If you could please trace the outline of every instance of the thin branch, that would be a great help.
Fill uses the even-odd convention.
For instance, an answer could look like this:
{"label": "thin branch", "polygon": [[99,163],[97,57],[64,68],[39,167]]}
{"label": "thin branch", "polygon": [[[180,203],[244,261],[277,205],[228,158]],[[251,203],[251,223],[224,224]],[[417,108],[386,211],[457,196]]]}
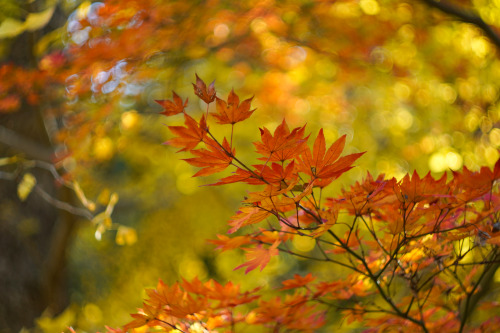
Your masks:
{"label": "thin branch", "polygon": [[500,36],[493,30],[491,26],[486,23],[479,15],[471,11],[467,11],[459,7],[449,3],[445,1],[425,0],[420,0],[428,5],[456,18],[461,21],[472,24],[476,26],[483,31],[488,38],[496,45],[499,50],[500,48]]}
{"label": "thin branch", "polygon": [[91,221],[94,217],[88,210],[81,208],[75,207],[67,203],[54,198],[49,194],[43,190],[40,186],[36,185],[33,190],[38,194],[45,200],[56,208],[64,210],[74,215],[82,216]]}

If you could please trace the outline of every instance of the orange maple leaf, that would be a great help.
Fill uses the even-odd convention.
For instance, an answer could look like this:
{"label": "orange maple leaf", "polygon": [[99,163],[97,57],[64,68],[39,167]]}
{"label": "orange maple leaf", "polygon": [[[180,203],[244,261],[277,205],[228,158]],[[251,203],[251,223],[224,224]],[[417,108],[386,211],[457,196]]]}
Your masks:
{"label": "orange maple leaf", "polygon": [[295,164],[293,159],[285,168],[283,164],[273,163],[272,162],[271,166],[265,165],[252,165],[257,171],[264,180],[259,182],[262,184],[270,184],[281,187],[286,187],[289,182],[297,178],[297,174],[295,172]]}
{"label": "orange maple leaf", "polygon": [[222,185],[240,182],[244,182],[245,183],[254,185],[258,184],[262,184],[262,181],[254,177],[254,175],[249,171],[240,168],[236,168],[238,169],[230,176],[221,179],[216,183],[208,185],[211,186]]}
{"label": "orange maple leaf", "polygon": [[131,314],[130,316],[134,318],[134,320],[125,325],[124,325],[123,329],[126,331],[130,330],[131,329],[140,327],[145,325],[152,320],[147,316],[143,314],[137,313],[139,314]]}
{"label": "orange maple leaf", "polygon": [[281,241],[277,240],[273,245],[268,248],[263,247],[261,244],[257,245],[255,248],[245,249],[246,253],[245,255],[248,261],[237,267],[233,270],[236,270],[243,267],[247,267],[245,271],[245,274],[255,269],[260,266],[260,270],[262,271],[268,263],[273,255],[274,256],[279,255],[279,251],[277,248]]}
{"label": "orange maple leaf", "polygon": [[199,295],[206,295],[213,290],[211,283],[212,279],[204,283],[199,280],[197,276],[195,278],[190,281],[186,280],[182,277],[182,281],[180,284],[183,289],[188,292],[191,293]]}
{"label": "orange maple leaf", "polygon": [[183,159],[188,163],[197,167],[203,168],[197,172],[192,177],[205,176],[219,172],[224,170],[231,164],[235,151],[233,148],[232,152],[229,144],[225,138],[221,147],[217,142],[207,137],[204,140],[208,149],[202,149],[192,150],[191,153],[198,157]]}
{"label": "orange maple leaf", "polygon": [[220,249],[224,252],[225,251],[230,250],[241,247],[243,245],[245,245],[251,243],[249,236],[238,236],[230,238],[230,237],[223,235],[219,235],[218,233],[217,238],[217,240],[209,240],[207,241],[211,243],[217,245],[216,249]]}
{"label": "orange maple leaf", "polygon": [[155,102],[161,105],[164,109],[164,111],[160,113],[166,116],[170,116],[175,115],[179,113],[184,112],[185,107],[187,106],[188,101],[187,97],[184,103],[182,102],[182,98],[179,96],[173,91],[172,90],[173,96],[173,101],[167,100],[155,100]]}
{"label": "orange maple leaf", "polygon": [[245,293],[240,292],[240,284],[233,284],[231,281],[224,285],[222,285],[214,280],[210,280],[213,284],[213,289],[207,296],[212,299],[220,301],[220,304],[216,307],[219,308],[234,307],[242,304],[249,303],[259,298],[259,295],[253,295],[262,287],[258,287],[250,291],[244,292]]}
{"label": "orange maple leaf", "polygon": [[239,182],[243,182],[250,185],[260,185],[264,184],[273,185],[279,188],[288,186],[290,182],[292,183],[297,178],[297,174],[294,172],[295,168],[294,160],[285,167],[282,164],[272,163],[271,167],[264,165],[253,165],[255,171],[250,171],[239,168],[230,176],[221,179],[216,183],[211,186],[222,185]]}
{"label": "orange maple leaf", "polygon": [[298,288],[306,285],[310,283],[316,279],[317,278],[313,277],[311,273],[308,273],[307,275],[303,277],[297,274],[294,274],[294,278],[292,279],[286,280],[282,282],[283,286],[281,289],[283,290],[292,289]]}
{"label": "orange maple leaf", "polygon": [[258,153],[264,156],[258,159],[266,161],[277,161],[282,162],[286,160],[292,159],[301,152],[304,148],[308,138],[308,136],[304,138],[305,126],[293,129],[291,133],[284,118],[282,122],[277,128],[276,127],[273,136],[267,128],[260,129],[262,142],[255,142],[253,143]]}
{"label": "orange maple leaf", "polygon": [[203,80],[199,78],[197,74],[196,75],[196,84],[193,84],[194,92],[196,95],[208,104],[209,104],[214,101],[216,97],[216,93],[214,85],[215,81],[214,81],[210,84],[208,88],[207,87]]}
{"label": "orange maple leaf", "polygon": [[327,151],[326,149],[325,140],[322,128],[315,141],[312,154],[310,148],[306,148],[298,158],[299,162],[299,170],[311,176],[315,179],[320,179],[337,178],[345,172],[353,168],[352,163],[364,154],[364,152],[352,154],[339,158],[344,148],[346,135],[344,135],[331,145]]}
{"label": "orange maple leaf", "polygon": [[419,177],[418,173],[414,171],[412,176],[406,174],[404,178],[394,185],[394,192],[400,202],[404,203],[407,202],[411,202],[415,203],[427,199],[431,199],[437,196],[442,197],[448,194],[448,188],[446,185],[447,175],[443,174],[441,178],[437,180],[433,178],[430,172],[423,178]]}
{"label": "orange maple leaf", "polygon": [[249,225],[258,223],[267,218],[271,213],[265,210],[263,210],[258,207],[249,207],[245,206],[240,208],[240,210],[233,216],[229,222],[232,228],[228,230],[228,233],[233,233],[243,227]]}
{"label": "orange maple leaf", "polygon": [[227,103],[223,100],[219,98],[216,98],[216,112],[210,113],[217,119],[217,123],[222,124],[230,124],[234,125],[235,123],[240,122],[250,117],[250,116],[255,110],[250,110],[251,100],[252,102],[253,97],[245,100],[240,104],[239,98],[232,89],[228,97]]}
{"label": "orange maple leaf", "polygon": [[[147,289],[145,293],[150,297],[149,302],[156,305],[156,308],[161,309],[162,313],[181,319],[198,313],[206,309],[208,305],[208,300],[201,298],[194,298],[185,290],[183,290],[181,284],[176,283],[171,286],[167,285],[160,280],[156,289]],[[157,319],[157,313],[153,316]],[[150,314],[146,311],[147,314]]]}
{"label": "orange maple leaf", "polygon": [[175,147],[182,148],[178,152],[184,151],[188,151],[194,149],[199,143],[204,141],[207,131],[207,127],[205,118],[203,115],[199,123],[190,116],[184,113],[185,121],[185,126],[168,126],[169,130],[178,137],[173,138],[164,143]]}
{"label": "orange maple leaf", "polygon": [[160,312],[160,306],[156,306],[147,304],[148,303],[143,303],[143,309],[138,309],[139,313],[130,315],[135,319],[133,321],[125,325],[124,325],[123,329],[126,331],[143,326],[147,324],[158,323],[157,318]]}

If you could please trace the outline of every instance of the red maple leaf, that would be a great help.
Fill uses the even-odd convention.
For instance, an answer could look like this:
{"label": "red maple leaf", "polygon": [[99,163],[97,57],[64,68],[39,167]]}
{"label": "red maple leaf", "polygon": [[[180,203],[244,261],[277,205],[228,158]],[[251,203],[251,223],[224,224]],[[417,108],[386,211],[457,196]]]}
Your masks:
{"label": "red maple leaf", "polygon": [[365,153],[365,152],[352,154],[339,158],[343,150],[345,143],[345,135],[332,144],[328,150],[326,150],[325,140],[322,128],[315,141],[312,154],[310,148],[306,148],[298,158],[299,162],[299,170],[311,176],[315,179],[319,179],[338,178],[343,173],[353,168],[352,163]]}
{"label": "red maple leaf", "polygon": [[437,180],[433,178],[430,172],[424,177],[422,179],[415,170],[412,176],[408,174],[396,184],[394,186],[394,192],[401,203],[410,202],[415,203],[427,199],[432,199],[435,197],[443,197],[447,195],[449,191],[448,186],[446,186],[447,179],[447,175],[443,174],[441,178]]}
{"label": "red maple leaf", "polygon": [[210,84],[208,88],[207,87],[203,80],[199,78],[197,74],[196,75],[196,84],[193,84],[194,92],[196,95],[208,104],[209,104],[214,101],[216,97],[216,93],[214,85],[215,81],[214,81]]}
{"label": "red maple leaf", "polygon": [[278,161],[282,162],[289,159],[292,159],[303,150],[307,141],[308,137],[304,138],[305,126],[293,129],[291,133],[284,118],[282,122],[275,130],[273,135],[267,128],[260,129],[262,142],[254,142],[254,144],[258,153],[264,156],[258,159],[266,161]]}
{"label": "red maple leaf", "polygon": [[203,168],[192,177],[205,176],[219,172],[224,170],[231,164],[235,151],[233,148],[232,152],[228,142],[225,138],[221,147],[216,141],[215,141],[207,137],[204,140],[208,149],[204,149],[192,150],[191,153],[198,157],[183,159],[190,164],[197,167]]}
{"label": "red maple leaf", "polygon": [[254,168],[260,172],[260,175],[263,179],[262,184],[266,184],[264,183],[286,187],[289,182],[297,177],[297,174],[293,171],[295,171],[295,164],[293,160],[285,167],[281,164],[276,163],[272,163],[271,166],[265,165],[253,165]]}
{"label": "red maple leaf", "polygon": [[154,100],[164,108],[164,111],[160,113],[166,116],[170,116],[175,115],[179,113],[184,112],[185,107],[187,106],[188,101],[187,97],[184,103],[182,102],[182,98],[179,96],[173,91],[172,90],[173,96],[173,101],[167,100]]}
{"label": "red maple leaf", "polygon": [[208,185],[211,186],[222,185],[240,182],[244,182],[245,183],[254,185],[258,184],[262,184],[262,181],[256,178],[252,172],[240,168],[236,168],[238,169],[230,176],[221,179],[216,183]]}
{"label": "red maple leaf", "polygon": [[242,121],[250,117],[250,116],[255,110],[250,110],[251,100],[252,102],[253,97],[245,100],[240,104],[239,98],[232,89],[228,97],[227,103],[223,100],[219,98],[216,98],[216,112],[210,113],[217,119],[217,123],[222,124],[234,124]]}
{"label": "red maple leaf", "polygon": [[185,126],[168,126],[170,131],[177,136],[164,143],[175,147],[182,148],[178,152],[184,151],[188,151],[193,149],[201,142],[203,142],[206,136],[207,127],[205,118],[203,115],[199,123],[187,114],[184,114],[185,122]]}

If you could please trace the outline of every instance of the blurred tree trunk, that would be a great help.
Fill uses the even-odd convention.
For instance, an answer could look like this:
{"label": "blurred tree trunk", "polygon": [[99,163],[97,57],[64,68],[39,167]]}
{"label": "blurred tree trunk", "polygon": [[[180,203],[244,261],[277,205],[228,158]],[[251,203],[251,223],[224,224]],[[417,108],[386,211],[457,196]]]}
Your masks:
{"label": "blurred tree trunk", "polygon": [[[52,314],[60,312],[67,306],[68,300],[65,269],[66,263],[66,250],[70,244],[71,237],[75,224],[74,217],[53,207],[36,193],[31,193],[25,202],[21,202],[17,195],[17,181],[0,179],[0,294],[2,298],[0,305],[0,332],[17,332],[23,327],[34,327],[34,319],[38,317],[45,311]],[[24,103],[18,111],[8,114],[0,114],[0,157],[7,157],[17,155],[31,159],[51,161],[53,148],[43,121],[43,102],[35,108]],[[65,22],[64,14],[58,9],[47,26],[42,31],[26,32],[10,40],[0,42],[9,44],[9,51],[4,62],[9,62],[24,68],[32,68],[37,65],[33,50],[37,39]],[[67,201],[69,194],[57,185],[53,176],[47,170],[33,169],[38,185],[54,198]],[[28,5],[27,12],[34,12],[40,10],[36,1]],[[10,171],[19,171],[18,178],[22,177],[23,171],[13,167]]]}

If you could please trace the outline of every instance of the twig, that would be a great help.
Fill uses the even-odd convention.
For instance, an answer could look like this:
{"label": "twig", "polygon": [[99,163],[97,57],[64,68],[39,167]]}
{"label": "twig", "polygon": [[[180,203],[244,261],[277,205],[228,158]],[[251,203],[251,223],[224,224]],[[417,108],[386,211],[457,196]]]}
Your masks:
{"label": "twig", "polygon": [[455,17],[461,21],[472,24],[476,26],[481,29],[490,40],[500,49],[500,36],[493,30],[491,26],[486,23],[480,16],[476,14],[471,11],[467,11],[459,7],[449,3],[445,1],[425,0],[420,0],[425,3],[431,7],[438,9],[443,12],[447,14]]}
{"label": "twig", "polygon": [[40,186],[36,185],[33,190],[38,194],[45,200],[56,208],[64,210],[74,215],[82,216],[91,221],[94,217],[88,210],[76,207],[73,206],[67,203],[54,198],[49,194],[43,190]]}

